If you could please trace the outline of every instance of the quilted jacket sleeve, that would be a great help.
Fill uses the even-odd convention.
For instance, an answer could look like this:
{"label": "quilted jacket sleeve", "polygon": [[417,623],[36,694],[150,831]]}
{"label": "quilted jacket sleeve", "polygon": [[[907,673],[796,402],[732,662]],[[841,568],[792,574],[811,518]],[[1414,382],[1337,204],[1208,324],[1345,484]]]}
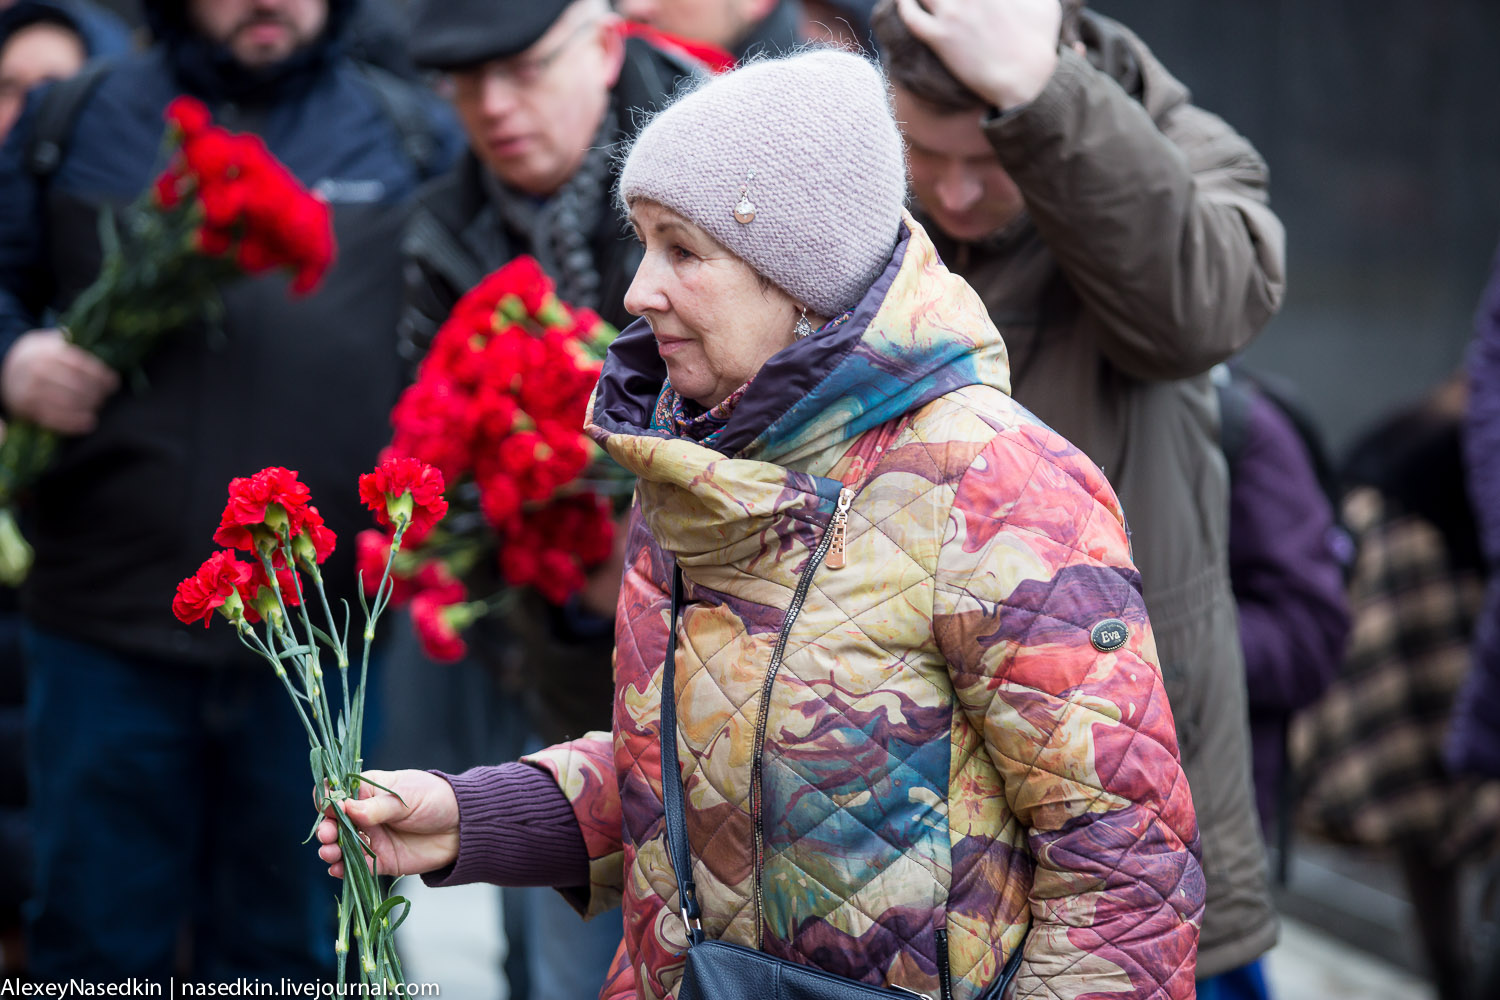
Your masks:
{"label": "quilted jacket sleeve", "polygon": [[1141,379],[1177,379],[1199,374],[1241,349],[1279,308],[1284,289],[1284,231],[1268,205],[1266,165],[1251,145],[1220,119],[1193,106],[1182,104],[1157,122],[1114,81],[1071,50],[1064,50],[1053,78],[1035,102],[991,122],[986,131],[1008,173],[1024,194],[1030,216],[1072,285],[1103,325],[1102,349],[1113,365]]}
{"label": "quilted jacket sleeve", "polygon": [[602,913],[620,904],[623,893],[624,875],[621,801],[614,760],[613,741],[609,733],[597,732],[572,741],[556,745],[522,758],[524,762],[537,766],[550,773],[571,805],[578,820],[589,859],[589,888],[580,909],[586,918]]}
{"label": "quilted jacket sleeve", "polygon": [[[990,759],[1000,774],[1007,806],[1023,826],[1035,867],[1030,899],[1032,923],[1014,997],[1069,998],[1105,992],[1127,998],[1191,998],[1204,894],[1195,814],[1179,760],[1173,721],[1117,500],[1097,469],[1070,445],[1042,427],[1030,426],[999,434],[972,464],[956,490],[937,567],[934,626],[963,713],[983,736]],[[1124,622],[1125,643],[1112,651],[1097,649],[1090,631],[1109,618]]]}

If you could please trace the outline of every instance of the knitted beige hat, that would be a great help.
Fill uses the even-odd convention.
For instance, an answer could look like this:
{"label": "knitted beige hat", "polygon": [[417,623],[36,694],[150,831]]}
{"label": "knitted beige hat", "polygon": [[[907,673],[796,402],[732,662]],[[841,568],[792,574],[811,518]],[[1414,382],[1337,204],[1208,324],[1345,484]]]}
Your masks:
{"label": "knitted beige hat", "polygon": [[702,84],[657,114],[638,135],[621,171],[620,198],[626,206],[641,198],[661,203],[698,225],[756,270],[819,315],[835,316],[856,304],[886,264],[898,238],[907,185],[902,142],[889,102],[886,80],[873,62],[843,51],[819,48],[782,58],[758,60]]}

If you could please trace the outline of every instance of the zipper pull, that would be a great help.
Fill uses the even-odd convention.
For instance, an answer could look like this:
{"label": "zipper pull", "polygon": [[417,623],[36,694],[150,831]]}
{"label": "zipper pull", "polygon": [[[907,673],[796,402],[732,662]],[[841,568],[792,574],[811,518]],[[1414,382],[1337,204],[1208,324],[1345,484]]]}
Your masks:
{"label": "zipper pull", "polygon": [[853,490],[846,487],[841,490],[837,507],[829,528],[833,533],[833,539],[824,563],[832,570],[838,570],[846,567],[846,549],[848,512],[855,494]]}

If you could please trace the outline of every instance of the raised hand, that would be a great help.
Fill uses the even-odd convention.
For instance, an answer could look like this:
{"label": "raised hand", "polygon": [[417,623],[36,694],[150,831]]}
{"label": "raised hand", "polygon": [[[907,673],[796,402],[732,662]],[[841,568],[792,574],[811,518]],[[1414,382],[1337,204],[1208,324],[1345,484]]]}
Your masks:
{"label": "raised hand", "polygon": [[1043,89],[1057,66],[1061,13],[1060,0],[896,0],[897,10],[910,31],[933,51],[957,79],[985,101],[1004,110],[1031,102]]}

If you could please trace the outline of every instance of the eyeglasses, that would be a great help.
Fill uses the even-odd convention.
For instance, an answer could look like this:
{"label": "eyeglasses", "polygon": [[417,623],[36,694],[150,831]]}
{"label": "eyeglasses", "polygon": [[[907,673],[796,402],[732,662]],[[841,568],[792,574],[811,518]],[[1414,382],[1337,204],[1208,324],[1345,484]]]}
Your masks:
{"label": "eyeglasses", "polygon": [[572,44],[589,30],[597,28],[598,20],[586,20],[578,25],[545,54],[525,59],[494,60],[472,68],[450,73],[450,78],[456,91],[476,90],[492,82],[502,82],[517,90],[525,90],[537,84]]}

